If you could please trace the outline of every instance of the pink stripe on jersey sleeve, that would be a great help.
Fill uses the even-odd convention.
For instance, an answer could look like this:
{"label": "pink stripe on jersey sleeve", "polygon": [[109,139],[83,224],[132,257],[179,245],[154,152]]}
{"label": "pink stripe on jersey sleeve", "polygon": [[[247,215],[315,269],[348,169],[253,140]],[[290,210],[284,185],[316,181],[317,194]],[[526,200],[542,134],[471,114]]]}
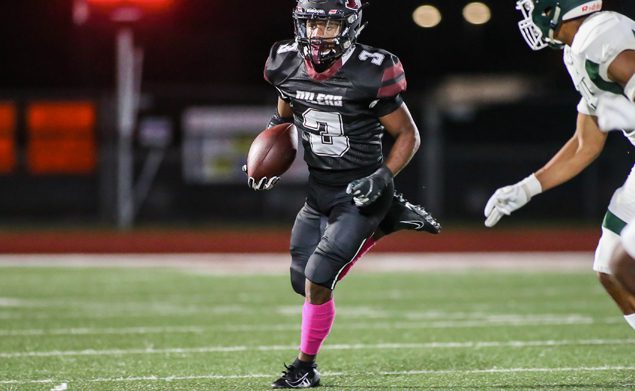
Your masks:
{"label": "pink stripe on jersey sleeve", "polygon": [[384,71],[382,79],[382,83],[395,79],[399,77],[404,74],[404,70],[402,65],[400,61],[398,63]]}
{"label": "pink stripe on jersey sleeve", "polygon": [[404,78],[399,81],[380,88],[377,94],[378,98],[386,98],[393,97],[397,95],[406,90],[407,86],[407,82],[405,78]]}
{"label": "pink stripe on jersey sleeve", "polygon": [[382,84],[377,93],[377,98],[386,98],[395,96],[404,91],[407,87],[407,83],[404,70],[401,62],[397,62],[396,64],[384,71],[382,79]]}

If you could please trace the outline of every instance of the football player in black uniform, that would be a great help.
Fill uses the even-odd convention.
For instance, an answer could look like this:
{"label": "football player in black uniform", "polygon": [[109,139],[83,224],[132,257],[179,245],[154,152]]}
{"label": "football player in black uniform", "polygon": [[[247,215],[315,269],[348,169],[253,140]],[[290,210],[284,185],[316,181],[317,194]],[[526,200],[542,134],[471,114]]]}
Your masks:
{"label": "football player in black uniform", "polygon": [[[406,80],[402,64],[396,56],[384,50],[356,43],[362,28],[362,0],[298,0],[293,16],[296,39],[274,43],[265,67],[264,78],[277,89],[279,97],[276,112],[269,126],[292,121],[300,131],[309,170],[309,189],[306,203],[297,216],[291,235],[291,282],[295,291],[306,297],[302,313],[301,342],[299,356],[273,384],[272,388],[307,388],[319,385],[320,377],[314,360],[333,323],[335,312],[333,290],[355,261],[371,248],[379,237],[403,228],[438,233],[441,227],[422,207],[408,203],[402,196],[394,192],[393,177],[407,165],[418,148],[420,143],[418,130],[400,94],[406,89]],[[270,190],[279,179],[275,177],[257,181],[249,178],[248,184],[255,190]],[[382,136],[385,131],[395,138],[394,144],[385,161],[382,154]]]}

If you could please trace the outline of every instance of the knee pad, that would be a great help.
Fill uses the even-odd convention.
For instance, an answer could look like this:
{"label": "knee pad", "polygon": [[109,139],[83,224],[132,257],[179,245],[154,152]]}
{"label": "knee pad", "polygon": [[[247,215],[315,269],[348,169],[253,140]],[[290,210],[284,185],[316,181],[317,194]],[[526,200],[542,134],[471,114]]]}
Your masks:
{"label": "knee pad", "polygon": [[595,257],[593,267],[594,271],[607,274],[611,274],[609,266],[609,262],[616,247],[620,241],[620,236],[606,228],[602,226],[602,234],[595,253]]}
{"label": "knee pad", "polygon": [[635,222],[631,222],[622,232],[621,236],[624,249],[630,257],[635,258]]}
{"label": "knee pad", "polygon": [[302,296],[305,296],[305,275],[303,270],[295,270],[298,268],[294,266],[296,265],[292,265],[290,269],[290,278],[292,287],[295,292]]}

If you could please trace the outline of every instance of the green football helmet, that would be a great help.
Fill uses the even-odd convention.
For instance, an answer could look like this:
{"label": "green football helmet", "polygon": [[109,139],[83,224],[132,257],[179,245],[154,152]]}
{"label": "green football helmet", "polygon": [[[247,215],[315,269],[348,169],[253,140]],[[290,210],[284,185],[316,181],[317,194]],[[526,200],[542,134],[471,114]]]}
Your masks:
{"label": "green football helmet", "polygon": [[563,43],[555,39],[555,35],[562,22],[573,19],[602,10],[602,0],[517,0],[516,8],[522,12],[524,19],[519,22],[519,27],[524,38],[530,47],[534,50],[540,50],[548,46],[553,48],[560,49],[565,45]]}

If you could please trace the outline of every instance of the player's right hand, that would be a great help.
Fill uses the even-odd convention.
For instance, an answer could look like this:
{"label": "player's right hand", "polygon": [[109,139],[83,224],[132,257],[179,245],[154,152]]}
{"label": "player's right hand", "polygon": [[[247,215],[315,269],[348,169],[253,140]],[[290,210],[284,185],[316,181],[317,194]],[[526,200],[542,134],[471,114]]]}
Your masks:
{"label": "player's right hand", "polygon": [[[264,177],[257,181],[255,178],[248,176],[248,181],[247,183],[250,188],[257,191],[264,190],[271,190],[278,181],[279,181],[280,177],[278,176],[274,176],[270,178]],[[247,176],[247,165],[242,165],[242,170]]]}
{"label": "player's right hand", "polygon": [[484,225],[488,227],[494,227],[503,216],[508,215],[528,203],[533,196],[543,191],[540,183],[532,173],[532,175],[513,185],[503,187],[498,189],[489,199],[485,207],[484,213],[486,218]]}
{"label": "player's right hand", "polygon": [[384,165],[369,176],[351,181],[347,186],[346,193],[353,195],[353,200],[356,206],[361,207],[365,207],[376,201],[381,195],[383,191],[393,178],[392,172]]}
{"label": "player's right hand", "polygon": [[630,130],[635,128],[635,104],[624,96],[623,95],[607,94],[601,96],[599,99],[596,113],[598,118],[598,123],[601,130],[606,131],[626,129]]}

